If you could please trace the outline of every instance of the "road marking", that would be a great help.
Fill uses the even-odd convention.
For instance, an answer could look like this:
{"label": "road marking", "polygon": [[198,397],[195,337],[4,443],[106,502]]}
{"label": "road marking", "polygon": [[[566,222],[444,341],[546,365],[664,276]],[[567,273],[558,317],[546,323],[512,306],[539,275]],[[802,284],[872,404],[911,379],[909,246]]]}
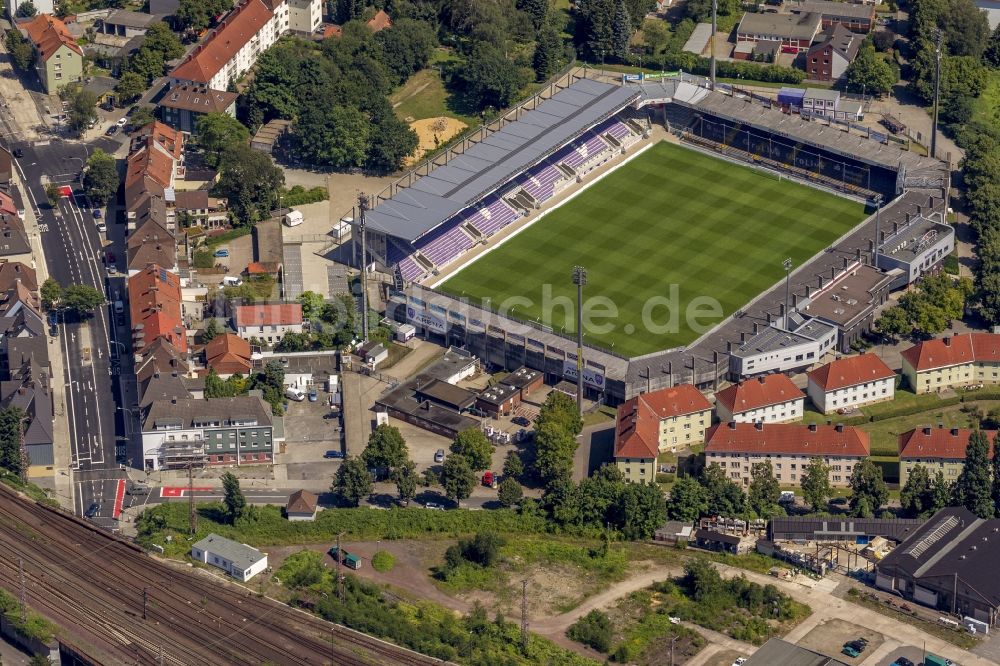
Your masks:
{"label": "road marking", "polygon": [[[162,487],[160,490],[160,498],[177,498],[186,496],[189,488],[185,487]],[[217,490],[212,487],[195,487],[191,489],[195,492],[211,492]]]}
{"label": "road marking", "polygon": [[49,231],[48,224],[44,223],[41,223],[37,225],[39,232],[44,233]]}
{"label": "road marking", "polygon": [[124,498],[125,486],[125,479],[119,479],[117,483],[112,515],[113,518],[118,519],[121,513]]}

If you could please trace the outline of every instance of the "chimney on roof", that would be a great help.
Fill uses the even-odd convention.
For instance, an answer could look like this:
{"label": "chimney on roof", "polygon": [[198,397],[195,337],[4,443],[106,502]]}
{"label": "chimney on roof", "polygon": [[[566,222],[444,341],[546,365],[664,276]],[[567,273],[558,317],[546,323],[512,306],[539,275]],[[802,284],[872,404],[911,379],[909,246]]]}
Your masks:
{"label": "chimney on roof", "polygon": [[945,336],[942,340],[943,340],[943,342],[946,347],[950,347],[951,345],[951,337],[949,336]]}
{"label": "chimney on roof", "polygon": [[925,426],[922,430],[922,431],[925,436],[929,436],[931,434],[931,430],[932,430],[929,426]]}
{"label": "chimney on roof", "polygon": [[758,377],[758,381],[760,384],[764,384],[766,380],[766,376],[762,375]]}
{"label": "chimney on roof", "polygon": [[172,397],[171,400],[171,404],[177,405],[177,399],[176,397]]}
{"label": "chimney on roof", "polygon": [[848,266],[850,262],[850,261],[846,256],[844,257],[843,258],[843,267],[845,270]]}
{"label": "chimney on roof", "polygon": [[943,424],[944,423],[940,422],[938,424],[938,429],[943,429]]}
{"label": "chimney on roof", "polygon": [[799,295],[793,293],[792,296],[792,307],[797,309],[798,305]]}
{"label": "chimney on roof", "polygon": [[785,305],[786,304],[783,303],[779,304],[779,316],[784,318],[785,314]]}
{"label": "chimney on roof", "polygon": [[817,424],[811,422],[808,426],[810,432],[817,432]]}
{"label": "chimney on roof", "polygon": [[836,425],[836,432],[840,433],[844,432],[844,426],[841,422]]}
{"label": "chimney on roof", "polygon": [[759,323],[755,322],[753,325],[753,334],[756,335],[759,333]]}
{"label": "chimney on roof", "polygon": [[879,232],[879,242],[880,244],[884,244],[886,237],[886,233],[884,230]]}
{"label": "chimney on roof", "polygon": [[954,436],[958,436],[959,429],[957,428],[952,428],[950,431],[951,434],[954,438]]}
{"label": "chimney on roof", "polygon": [[918,205],[917,208],[917,212],[918,216],[922,216],[923,214],[923,207],[922,205]]}
{"label": "chimney on roof", "polygon": [[726,349],[727,353],[731,353],[732,351],[732,342],[727,340],[726,345]]}
{"label": "chimney on roof", "polygon": [[772,316],[770,312],[766,313],[768,326],[769,325],[772,323]]}
{"label": "chimney on roof", "polygon": [[898,221],[894,221],[893,224],[893,234],[897,233],[898,231]]}
{"label": "chimney on roof", "polygon": [[831,280],[835,279],[836,277],[837,270],[836,267],[831,267]]}
{"label": "chimney on roof", "polygon": [[862,259],[862,255],[861,250],[860,248],[856,248],[855,255],[855,261],[863,260]]}
{"label": "chimney on roof", "polygon": [[740,335],[740,342],[743,343],[745,342],[745,338],[746,334],[745,332],[741,332]]}
{"label": "chimney on roof", "polygon": [[736,430],[736,423],[735,421],[731,421],[728,423],[729,429],[733,430]]}
{"label": "chimney on roof", "polygon": [[869,246],[868,250],[869,252],[873,252],[875,248],[875,244],[874,240],[869,239],[868,242]]}
{"label": "chimney on roof", "polygon": [[763,421],[756,421],[754,424],[755,429],[762,432],[764,424]]}
{"label": "chimney on roof", "polygon": [[818,278],[817,285],[818,283],[818,289],[822,289],[824,284],[824,280],[823,276],[819,275]]}

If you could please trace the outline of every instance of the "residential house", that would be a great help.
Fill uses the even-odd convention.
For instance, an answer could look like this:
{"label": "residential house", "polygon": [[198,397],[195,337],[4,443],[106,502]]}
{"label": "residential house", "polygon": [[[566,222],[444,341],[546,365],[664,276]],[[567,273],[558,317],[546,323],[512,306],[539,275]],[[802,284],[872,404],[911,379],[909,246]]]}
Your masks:
{"label": "residential house", "polygon": [[[955,481],[964,467],[967,447],[973,430],[966,428],[946,428],[939,424],[938,427],[925,426],[913,429],[899,435],[899,453],[900,487],[904,487],[915,465],[921,465],[934,477],[938,471],[942,472],[947,482],[951,483]],[[988,430],[984,431],[990,443],[989,457],[992,461],[992,450],[997,434],[997,430]]]}
{"label": "residential house", "polygon": [[271,304],[239,305],[234,308],[233,315],[233,325],[239,336],[247,339],[255,338],[271,345],[278,343],[286,333],[301,333],[303,329],[302,306],[298,303],[277,303]]}
{"label": "residential house", "polygon": [[211,89],[203,85],[182,84],[171,87],[157,103],[163,122],[178,130],[196,135],[198,119],[209,113],[222,113],[235,117],[235,109],[238,93]]}
{"label": "residential house", "polygon": [[312,33],[319,27],[322,17],[322,0],[286,0],[282,1],[242,0],[169,75],[174,84],[189,84],[205,86],[213,90],[226,90],[255,64],[258,57],[275,43],[281,36],[290,31]]}
{"label": "residential house", "polygon": [[208,190],[199,189],[178,191],[174,193],[174,206],[178,219],[182,224],[186,221],[189,226],[199,226],[205,229],[214,229],[226,226],[229,221],[225,200],[210,196]]}
{"label": "residential house", "polygon": [[374,33],[379,32],[392,26],[392,21],[388,14],[384,10],[380,9],[366,24],[369,29]]}
{"label": "residential house", "polygon": [[716,393],[716,411],[718,419],[722,422],[734,421],[742,423],[752,423],[756,422],[779,423],[800,420],[804,413],[804,395],[785,374],[771,374],[736,383]]}
{"label": "residential house", "polygon": [[318,510],[318,498],[316,494],[305,490],[298,490],[290,494],[286,504],[286,516],[289,521],[314,521]]}
{"label": "residential house", "polygon": [[237,374],[248,376],[251,372],[253,367],[251,346],[247,341],[236,335],[226,333],[217,336],[207,343],[204,349],[205,361],[206,365],[215,371],[220,377],[225,378]]}
{"label": "residential house", "polygon": [[782,53],[798,53],[807,51],[820,30],[821,16],[813,13],[791,14],[757,13],[747,12],[743,16],[737,29],[737,43],[756,43],[761,41],[780,42]]}
{"label": "residential house", "polygon": [[142,439],[144,468],[148,470],[167,469],[182,469],[191,464],[199,465],[269,463],[273,461],[275,428],[270,406],[260,396],[258,391],[251,395],[226,398],[154,400],[142,411]]}
{"label": "residential house", "polygon": [[128,275],[134,275],[147,266],[153,264],[163,267],[173,272],[177,271],[176,246],[174,237],[167,229],[154,219],[149,218],[126,238],[127,264]]}
{"label": "residential house", "polygon": [[22,220],[16,215],[0,214],[0,257],[9,261],[31,262],[32,258],[32,252],[29,240]]}
{"label": "residential house", "polygon": [[893,400],[896,375],[877,355],[870,353],[841,358],[808,372],[807,393],[818,410],[825,414],[853,409],[863,406],[880,402]]}
{"label": "residential house", "polygon": [[36,271],[31,267],[23,262],[15,261],[0,263],[0,291],[5,292],[14,287],[19,283],[23,285],[29,292],[36,292],[39,286],[37,280]]}
{"label": "residential house", "polygon": [[14,161],[11,152],[5,148],[0,147],[0,186],[7,187],[13,178],[14,172]]}
{"label": "residential house", "polygon": [[939,511],[875,565],[875,586],[903,598],[958,617],[966,616],[994,627],[1000,614],[1000,578],[996,575],[995,564],[1000,558],[1000,519],[981,519],[964,507],[949,507]]}
{"label": "residential house", "polygon": [[181,310],[181,296],[180,281],[177,275],[157,265],[152,264],[128,278],[129,305],[131,318],[132,346],[139,354],[144,347],[160,337],[164,337],[183,354],[187,352],[187,338]]}
{"label": "residential house", "polygon": [[814,80],[827,82],[838,81],[845,73],[848,66],[853,62],[857,55],[864,38],[860,36],[842,24],[838,23],[826,31],[817,43],[809,48],[806,59],[806,66],[807,78]]}
{"label": "residential house", "polygon": [[925,393],[978,384],[1000,384],[1000,334],[973,333],[923,341],[902,352],[902,373],[915,393]]}
{"label": "residential house", "polygon": [[191,551],[192,559],[221,569],[234,578],[244,583],[267,569],[267,554],[249,546],[222,537],[215,534],[210,534],[193,545]]}
{"label": "residential house", "polygon": [[817,14],[822,17],[822,30],[828,30],[836,25],[841,25],[854,32],[866,35],[874,29],[876,20],[874,3],[870,4],[859,4],[829,0],[810,0],[800,1],[790,0],[785,7],[797,15],[812,14]]}
{"label": "residential house", "polygon": [[753,463],[770,462],[775,477],[781,485],[799,486],[803,472],[813,458],[819,458],[830,467],[829,480],[832,487],[847,488],[854,466],[870,454],[869,433],[841,425],[754,423],[729,422],[713,426],[708,432],[705,449],[706,465],[718,464],[729,479],[744,486],[749,486]]}
{"label": "residential house", "polygon": [[40,81],[46,93],[55,95],[62,86],[81,80],[83,72],[83,50],[76,42],[62,20],[49,14],[42,13],[27,21],[16,24],[18,28],[32,44],[35,54],[35,68]]}

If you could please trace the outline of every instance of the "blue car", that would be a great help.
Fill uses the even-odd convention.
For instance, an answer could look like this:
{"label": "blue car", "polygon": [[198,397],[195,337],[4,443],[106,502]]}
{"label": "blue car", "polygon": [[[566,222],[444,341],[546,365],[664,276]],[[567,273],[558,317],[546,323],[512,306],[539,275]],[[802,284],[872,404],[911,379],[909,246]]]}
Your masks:
{"label": "blue car", "polygon": [[311,402],[317,402],[318,398],[318,392],[314,389],[309,391],[308,396],[308,400]]}
{"label": "blue car", "polygon": [[215,251],[213,256],[217,258],[222,258],[229,257],[229,250],[225,248],[222,248]]}

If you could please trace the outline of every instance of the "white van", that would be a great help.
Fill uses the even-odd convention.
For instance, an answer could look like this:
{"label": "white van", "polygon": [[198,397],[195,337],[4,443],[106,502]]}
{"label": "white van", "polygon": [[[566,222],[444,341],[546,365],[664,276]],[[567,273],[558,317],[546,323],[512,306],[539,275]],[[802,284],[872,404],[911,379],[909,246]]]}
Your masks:
{"label": "white van", "polygon": [[301,401],[305,400],[306,396],[305,392],[297,388],[290,387],[285,390],[285,397],[291,400],[297,401]]}
{"label": "white van", "polygon": [[304,218],[302,212],[296,210],[292,210],[284,216],[284,224],[289,227],[297,226],[303,224]]}
{"label": "white van", "polygon": [[244,283],[241,278],[237,276],[224,276],[220,286],[227,287],[240,286]]}

